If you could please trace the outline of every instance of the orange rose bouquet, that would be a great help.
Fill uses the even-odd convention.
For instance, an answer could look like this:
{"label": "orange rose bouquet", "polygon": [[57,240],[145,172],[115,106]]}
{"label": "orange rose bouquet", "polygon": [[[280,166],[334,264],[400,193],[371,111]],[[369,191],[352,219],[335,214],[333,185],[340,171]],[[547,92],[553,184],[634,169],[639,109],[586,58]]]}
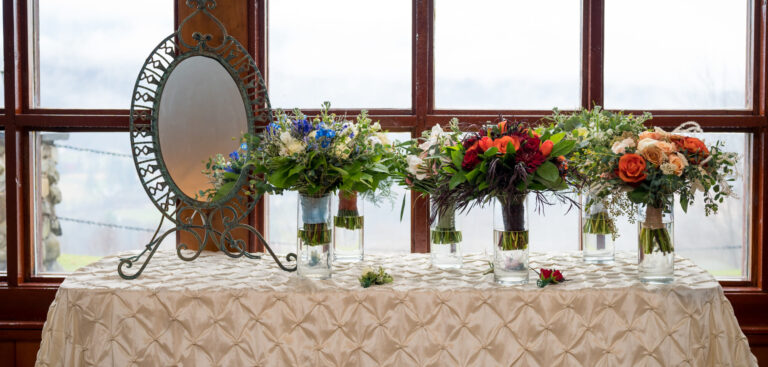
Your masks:
{"label": "orange rose bouquet", "polygon": [[[614,214],[626,214],[632,219],[637,217],[639,224],[640,273],[643,280],[664,282],[671,281],[674,257],[674,248],[671,233],[674,195],[678,195],[681,207],[685,212],[693,202],[697,191],[703,193],[704,208],[707,215],[717,212],[719,203],[732,194],[732,183],[738,157],[735,153],[725,152],[720,141],[710,146],[695,135],[703,132],[696,122],[687,122],[669,133],[658,127],[653,130],[639,129],[641,125],[635,121],[636,127],[626,130],[619,135],[613,130],[613,139],[600,141],[584,139],[586,143],[579,155],[573,157],[573,164],[580,182],[597,198],[611,198],[607,204]],[[586,134],[605,134],[608,129],[595,131],[591,130]],[[637,212],[636,205],[641,207]]]}

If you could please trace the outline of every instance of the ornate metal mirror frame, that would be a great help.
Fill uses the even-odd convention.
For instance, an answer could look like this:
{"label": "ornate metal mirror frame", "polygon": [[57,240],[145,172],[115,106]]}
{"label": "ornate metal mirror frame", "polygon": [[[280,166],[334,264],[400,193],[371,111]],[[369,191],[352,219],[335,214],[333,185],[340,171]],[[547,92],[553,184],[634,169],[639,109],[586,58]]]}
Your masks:
{"label": "ornate metal mirror frame", "polygon": [[[163,159],[158,130],[158,113],[164,86],[175,67],[182,61],[194,56],[205,56],[218,61],[233,78],[242,96],[246,111],[248,133],[253,134],[257,122],[264,126],[272,120],[272,114],[264,81],[251,56],[238,41],[229,35],[221,22],[209,12],[217,6],[215,0],[186,0],[187,5],[196,10],[181,22],[178,29],[159,44],[147,58],[137,78],[133,92],[130,115],[130,134],[132,154],[139,178],[148,196],[163,216],[151,240],[139,254],[119,259],[118,272],[123,279],[135,279],[142,273],[164,239],[172,233],[188,232],[196,242],[197,251],[183,251],[192,248],[187,244],[179,242],[176,247],[178,257],[188,262],[197,258],[209,242],[232,258],[244,257],[258,260],[260,256],[248,252],[244,240],[235,238],[232,230],[243,229],[253,233],[264,246],[280,268],[286,271],[295,271],[297,266],[285,266],[278,258],[258,230],[241,222],[253,209],[260,196],[248,192],[248,181],[254,178],[250,169],[244,168],[233,189],[219,200],[208,202],[198,200],[187,195],[174,182]],[[193,32],[189,43],[184,38],[183,28],[195,17],[206,17],[215,24],[220,33],[216,38],[209,33]],[[161,233],[162,224],[167,219],[176,226]],[[292,253],[286,256],[286,262],[295,261],[296,255]],[[129,271],[135,265],[140,266],[133,272]]]}

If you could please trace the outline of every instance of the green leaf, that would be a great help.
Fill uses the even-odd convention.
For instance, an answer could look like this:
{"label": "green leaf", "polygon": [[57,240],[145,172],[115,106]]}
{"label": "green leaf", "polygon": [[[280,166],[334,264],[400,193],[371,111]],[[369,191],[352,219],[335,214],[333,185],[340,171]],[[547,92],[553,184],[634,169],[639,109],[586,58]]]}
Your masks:
{"label": "green leaf", "polygon": [[484,152],[483,156],[486,158],[490,158],[497,154],[498,150],[496,147],[492,147],[490,148]]}
{"label": "green leaf", "polygon": [[553,142],[553,144],[556,144],[560,142],[565,136],[566,135],[565,132],[562,132],[555,134],[550,137],[549,136],[549,140]]}
{"label": "green leaf", "polygon": [[649,196],[649,192],[643,188],[642,187],[638,187],[628,193],[627,196],[633,203],[642,204],[647,202]]}
{"label": "green leaf", "polygon": [[687,213],[687,209],[689,204],[689,202],[686,196],[685,195],[681,195],[680,198],[680,204],[683,211]]}
{"label": "green leaf", "polygon": [[216,201],[222,199],[234,188],[235,182],[227,182],[222,185],[217,191],[213,198],[213,201]]}
{"label": "green leaf", "polygon": [[455,150],[452,150],[450,154],[451,154],[451,158],[453,163],[455,167],[460,168],[462,165],[463,158],[463,154],[459,151]]}
{"label": "green leaf", "polygon": [[559,177],[559,172],[557,167],[550,161],[546,161],[537,169],[536,173],[547,181],[552,182],[556,182]]}
{"label": "green leaf", "polygon": [[406,192],[403,196],[403,198],[401,206],[400,217],[400,221],[402,222],[404,214],[405,207],[406,201],[406,197],[409,193],[407,190]]}
{"label": "green leaf", "polygon": [[454,189],[456,187],[460,184],[466,181],[466,178],[463,172],[459,171],[456,175],[453,176],[449,182],[449,187],[450,189]]}
{"label": "green leaf", "polygon": [[550,156],[557,157],[557,156],[566,155],[572,151],[576,144],[576,141],[570,140],[562,140],[554,145]]}

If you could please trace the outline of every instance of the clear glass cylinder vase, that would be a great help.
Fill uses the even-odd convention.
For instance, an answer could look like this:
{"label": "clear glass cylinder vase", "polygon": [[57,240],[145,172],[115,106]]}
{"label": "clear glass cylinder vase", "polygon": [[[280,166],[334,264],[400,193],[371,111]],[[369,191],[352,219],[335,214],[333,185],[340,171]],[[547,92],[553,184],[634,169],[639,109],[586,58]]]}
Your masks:
{"label": "clear glass cylinder vase", "polygon": [[643,205],[639,206],[638,219],[638,275],[641,281],[647,283],[671,283],[674,279],[674,263],[675,259],[674,248],[674,230],[673,201],[670,197],[663,206],[658,207]]}
{"label": "clear glass cylinder vase", "polygon": [[432,205],[436,216],[431,226],[430,237],[430,252],[432,265],[442,269],[454,269],[461,268],[463,263],[461,252],[461,246],[462,236],[461,231],[457,230],[455,222],[455,207],[451,207],[441,210]]}
{"label": "clear glass cylinder vase", "polygon": [[581,247],[583,252],[583,261],[587,263],[609,264],[614,262],[615,254],[615,244],[616,228],[615,223],[605,206],[603,201],[587,193],[582,196],[582,215],[581,219],[582,223]]}
{"label": "clear glass cylinder vase", "polygon": [[493,265],[494,279],[497,283],[506,285],[517,284],[527,284],[529,277],[529,251],[528,212],[526,200],[526,195],[515,195],[504,198],[498,198],[494,200],[494,250]]}
{"label": "clear glass cylinder vase", "polygon": [[330,278],[332,273],[333,250],[332,245],[331,200],[331,195],[313,196],[300,194],[298,209],[298,228],[297,271],[300,277],[323,279]]}
{"label": "clear glass cylinder vase", "polygon": [[337,209],[333,219],[333,223],[334,227],[333,232],[334,261],[347,262],[355,262],[362,261],[364,257],[364,200],[355,192],[340,191],[335,197],[335,201]]}

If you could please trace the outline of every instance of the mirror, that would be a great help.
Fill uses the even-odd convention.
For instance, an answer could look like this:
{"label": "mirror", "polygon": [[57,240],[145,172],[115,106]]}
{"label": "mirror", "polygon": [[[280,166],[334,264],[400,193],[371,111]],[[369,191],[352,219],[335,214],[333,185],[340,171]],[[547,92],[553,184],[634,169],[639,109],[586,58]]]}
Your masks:
{"label": "mirror", "polygon": [[240,146],[239,137],[248,130],[248,120],[246,116],[246,107],[237,85],[227,70],[215,59],[204,56],[192,56],[181,61],[171,70],[161,95],[158,111],[158,131],[161,154],[169,174],[176,186],[187,196],[199,200],[206,200],[210,198],[199,193],[212,187],[211,179],[203,173],[208,159],[219,154],[226,156]]}
{"label": "mirror", "polygon": [[[163,215],[152,238],[138,254],[121,258],[116,271],[124,279],[137,279],[165,239],[176,234],[176,254],[184,261],[194,261],[204,249],[213,247],[233,258],[262,259],[261,254],[251,252],[259,242],[280,268],[285,271],[296,271],[296,254],[286,254],[285,265],[275,254],[258,229],[248,224],[248,216],[260,200],[261,192],[250,188],[259,178],[246,163],[248,144],[240,141],[243,134],[255,135],[257,126],[266,126],[273,118],[266,87],[260,71],[245,47],[227,33],[223,24],[210,12],[216,8],[215,0],[187,0],[185,4],[194,10],[179,25],[178,29],[159,43],[151,52],[140,71],[133,89],[129,122],[131,150],[138,178],[151,201]],[[165,220],[173,224],[168,230],[162,226]],[[184,29],[203,25],[202,29]]]}

